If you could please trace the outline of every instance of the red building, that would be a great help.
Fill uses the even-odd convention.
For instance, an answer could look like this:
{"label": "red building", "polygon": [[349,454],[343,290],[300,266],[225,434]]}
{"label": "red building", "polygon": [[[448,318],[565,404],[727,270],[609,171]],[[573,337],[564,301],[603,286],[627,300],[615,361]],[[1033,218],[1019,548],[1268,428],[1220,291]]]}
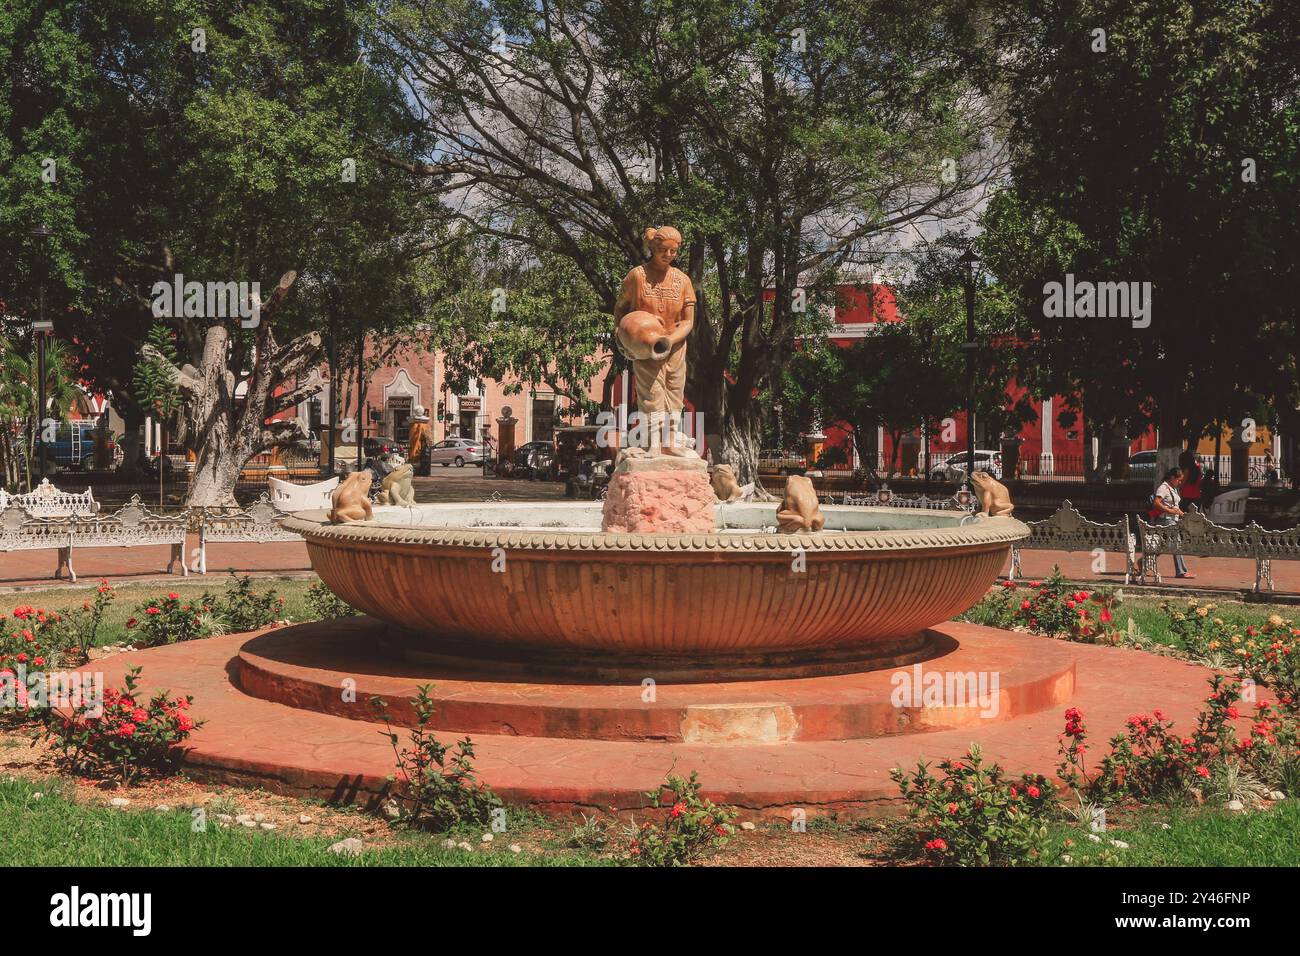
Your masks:
{"label": "red building", "polygon": [[[1068,427],[1061,426],[1059,416],[1067,403],[1059,396],[1042,400],[1029,400],[1036,418],[1020,428],[1019,471],[1025,475],[1082,476],[1085,451],[1081,418]],[[844,346],[873,334],[880,323],[904,321],[892,291],[886,284],[842,285],[834,316],[835,328],[829,335],[834,343]],[[864,444],[877,455],[876,467],[883,470],[893,462],[899,463],[904,474],[925,469],[925,438],[920,432],[904,436],[896,455],[891,436],[882,423]],[[964,410],[953,413],[951,426],[929,437],[929,451],[932,469],[951,454],[966,450],[968,425]],[[847,423],[824,423],[821,435],[808,436],[811,444],[823,441],[827,447],[843,447],[854,468],[862,467]],[[987,433],[976,416],[975,448],[999,450],[1001,435]],[[1130,443],[1130,452],[1156,448],[1156,436],[1153,429]],[[1019,399],[1025,390],[1013,382],[1008,390],[1009,403]],[[1104,460],[1107,451],[1096,447],[1093,453]]]}

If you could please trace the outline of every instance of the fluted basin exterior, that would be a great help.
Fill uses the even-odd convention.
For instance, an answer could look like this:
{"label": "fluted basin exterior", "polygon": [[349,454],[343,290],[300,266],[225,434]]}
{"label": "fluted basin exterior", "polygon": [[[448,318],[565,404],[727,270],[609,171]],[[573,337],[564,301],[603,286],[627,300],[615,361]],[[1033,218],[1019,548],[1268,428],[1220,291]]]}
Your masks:
{"label": "fluted basin exterior", "polygon": [[325,583],[349,604],[418,635],[416,640],[436,652],[442,643],[500,654],[502,650],[676,659],[741,657],[755,654],[871,651],[948,619],[975,604],[997,577],[1012,543],[1029,535],[1018,520],[886,508],[824,507],[828,526],[820,533],[786,535],[763,530],[775,521],[775,505],[719,505],[719,533],[707,535],[604,534],[598,531],[600,502],[592,503],[447,505],[377,508],[374,523],[330,525],[322,512],[303,512],[286,519],[285,527],[304,535],[313,567]]}

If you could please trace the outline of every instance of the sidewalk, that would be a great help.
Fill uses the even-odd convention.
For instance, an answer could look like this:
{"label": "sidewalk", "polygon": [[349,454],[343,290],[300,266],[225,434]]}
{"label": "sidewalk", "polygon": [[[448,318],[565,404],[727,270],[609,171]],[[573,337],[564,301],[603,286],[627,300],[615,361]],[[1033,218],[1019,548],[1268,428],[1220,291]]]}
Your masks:
{"label": "sidewalk", "polygon": [[[1158,568],[1162,577],[1161,587],[1167,589],[1216,589],[1253,590],[1255,581],[1255,561],[1243,558],[1186,558],[1188,570],[1196,576],[1190,579],[1175,579],[1172,555],[1158,558]],[[1029,580],[1046,578],[1056,564],[1067,579],[1122,587],[1124,583],[1123,556],[1115,554],[1106,554],[1106,572],[1097,575],[1092,571],[1093,555],[1088,552],[1068,552],[1041,550],[1023,550],[1021,554],[1023,578]],[[1277,593],[1300,593],[1300,562],[1273,561],[1273,575]],[[1010,572],[1009,558],[1001,573],[1004,577]]]}
{"label": "sidewalk", "polygon": [[[114,583],[151,580],[209,582],[214,581],[219,585],[228,571],[258,575],[277,574],[308,575],[312,572],[304,541],[259,543],[214,543],[208,545],[208,575],[198,575],[198,535],[189,535],[185,559],[191,569],[188,578],[184,578],[178,565],[172,575],[165,573],[171,547],[164,545],[123,548],[77,548],[71,557],[78,577],[77,585],[96,585],[105,577]],[[71,586],[66,577],[57,582],[52,576],[57,563],[57,551],[49,550],[0,552],[0,588]]]}

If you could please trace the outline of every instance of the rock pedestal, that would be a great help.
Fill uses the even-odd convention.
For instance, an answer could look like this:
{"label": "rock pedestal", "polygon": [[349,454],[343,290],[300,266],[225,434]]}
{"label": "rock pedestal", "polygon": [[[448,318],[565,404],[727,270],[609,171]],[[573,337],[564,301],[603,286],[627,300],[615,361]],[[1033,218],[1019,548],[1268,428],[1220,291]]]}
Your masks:
{"label": "rock pedestal", "polygon": [[602,530],[608,532],[652,534],[695,534],[716,532],[715,511],[716,498],[708,473],[707,464],[703,459],[660,455],[637,457],[621,453],[609,485],[602,516]]}

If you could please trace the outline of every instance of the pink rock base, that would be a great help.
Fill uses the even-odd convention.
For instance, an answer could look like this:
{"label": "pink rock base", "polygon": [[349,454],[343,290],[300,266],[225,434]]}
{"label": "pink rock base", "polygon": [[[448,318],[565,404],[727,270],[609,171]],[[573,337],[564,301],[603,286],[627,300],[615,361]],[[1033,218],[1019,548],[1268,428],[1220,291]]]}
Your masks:
{"label": "pink rock base", "polygon": [[614,475],[610,481],[602,517],[602,531],[622,533],[665,534],[711,533],[716,530],[714,506],[717,500],[706,471],[639,471]]}

